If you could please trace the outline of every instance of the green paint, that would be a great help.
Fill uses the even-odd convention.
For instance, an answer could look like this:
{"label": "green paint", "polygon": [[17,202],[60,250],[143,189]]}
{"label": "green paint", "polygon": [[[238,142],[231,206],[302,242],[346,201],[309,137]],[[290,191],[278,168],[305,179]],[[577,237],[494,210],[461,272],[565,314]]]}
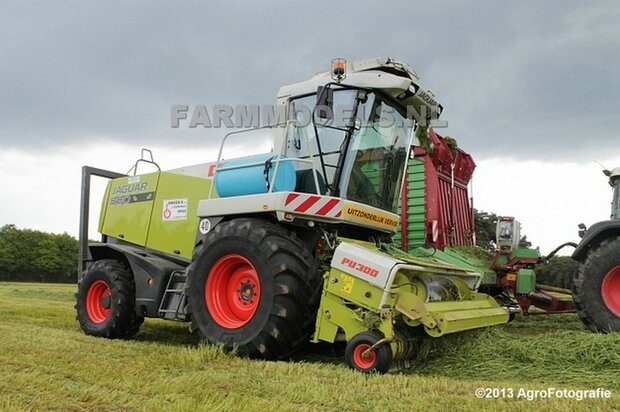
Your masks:
{"label": "green paint", "polygon": [[[407,214],[408,244],[410,249],[423,245],[426,237],[425,220],[425,196],[424,163],[420,160],[414,159],[409,161],[406,178],[408,190],[407,209]],[[399,229],[394,238],[396,244],[402,245],[402,237],[399,225]],[[399,203],[398,215],[402,213],[400,201]]]}
{"label": "green paint", "polygon": [[532,258],[536,259],[541,257],[540,252],[538,249],[526,248],[517,248],[512,251],[512,257],[515,258],[515,257],[522,258]]}
{"label": "green paint", "polygon": [[[397,272],[392,287],[388,292],[385,304],[381,306],[381,298],[384,291],[362,279],[333,268],[326,274],[320,307],[318,312],[314,342],[322,341],[333,342],[338,339],[341,331],[347,341],[357,334],[370,329],[378,329],[389,339],[397,338],[394,325],[403,325],[413,328],[422,327],[428,335],[435,337],[466,330],[504,323],[508,321],[508,314],[496,301],[486,295],[472,291],[457,274],[475,271],[475,266],[458,259],[459,255],[444,253],[441,258],[454,262],[449,264],[436,256],[412,256],[392,247],[384,246],[381,251],[401,260],[422,267],[420,271],[410,270]],[[443,301],[428,301],[426,285],[437,275],[449,277],[456,288],[457,295]],[[353,242],[377,253],[377,248],[371,243],[339,239],[342,241]]]}
{"label": "green paint", "polygon": [[[168,172],[157,172],[148,174],[111,180],[108,185],[103,202],[99,230],[103,234],[141,246],[146,246],[155,250],[184,258],[191,259],[196,236],[198,222],[197,213],[198,201],[208,196],[212,180]],[[186,202],[187,206],[185,212],[167,218],[164,214],[164,205],[174,200]],[[183,212],[182,204],[176,207],[175,212]]]}
{"label": "green paint", "polygon": [[[191,259],[196,238],[198,224],[197,209],[199,200],[207,198],[210,190],[211,180],[191,176],[162,172],[153,210],[153,216],[147,243],[147,247],[166,253],[178,255],[187,259]],[[187,200],[187,210],[185,219],[173,220],[165,220],[164,215],[164,205],[166,201],[177,200]]]}
{"label": "green paint", "polygon": [[108,183],[101,217],[100,222],[100,233],[142,246],[146,244],[153,208],[154,200],[138,202],[132,201],[132,197],[157,191],[160,173],[156,172],[139,176],[125,177],[112,180]]}
{"label": "green paint", "polygon": [[528,269],[521,269],[517,274],[516,290],[518,294],[528,294],[536,290],[536,276],[534,270]]}
{"label": "green paint", "polygon": [[613,188],[612,206],[611,215],[611,219],[620,219],[620,176],[615,176],[610,179],[610,183]]}

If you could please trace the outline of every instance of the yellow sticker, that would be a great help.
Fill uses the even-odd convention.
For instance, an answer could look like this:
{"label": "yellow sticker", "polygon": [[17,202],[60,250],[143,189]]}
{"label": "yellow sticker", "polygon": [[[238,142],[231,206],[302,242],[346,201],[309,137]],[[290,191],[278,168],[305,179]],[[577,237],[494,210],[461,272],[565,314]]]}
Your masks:
{"label": "yellow sticker", "polygon": [[507,277],[506,277],[508,281],[516,281],[517,277],[516,273],[511,273],[507,274]]}
{"label": "yellow sticker", "polygon": [[347,294],[351,294],[355,279],[351,276],[347,275],[343,273],[344,274],[340,274],[341,281],[343,282],[342,291]]}
{"label": "yellow sticker", "polygon": [[355,205],[345,204],[343,211],[344,216],[351,218],[352,220],[364,222],[374,226],[378,226],[392,230],[396,229],[399,222],[392,215],[372,210]]}

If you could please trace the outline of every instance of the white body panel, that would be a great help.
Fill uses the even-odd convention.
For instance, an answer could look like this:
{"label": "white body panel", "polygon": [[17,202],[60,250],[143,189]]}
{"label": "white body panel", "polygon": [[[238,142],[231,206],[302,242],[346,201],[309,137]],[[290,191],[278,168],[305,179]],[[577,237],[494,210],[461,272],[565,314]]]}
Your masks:
{"label": "white body panel", "polygon": [[340,243],[336,249],[330,266],[361,279],[383,289],[387,288],[392,270],[397,264],[404,264],[405,262],[351,243]]}
{"label": "white body panel", "polygon": [[[431,274],[435,271],[429,267],[423,267],[407,263],[403,261],[379,252],[373,251],[358,245],[344,242],[337,246],[331,263],[331,266],[350,275],[383,289],[383,293],[381,305],[386,304],[389,293],[391,293],[394,280],[399,271],[405,271],[423,272],[427,274]],[[458,267],[454,267],[454,272],[450,274],[458,277],[466,283],[470,289],[475,290],[479,287],[482,275],[474,272],[462,272]]]}
{"label": "white body panel", "polygon": [[398,221],[398,215],[367,205],[330,196],[292,192],[279,192],[275,193],[269,193],[222,198],[206,199],[199,201],[197,213],[199,217],[208,217],[275,212],[279,220],[291,221],[295,218],[303,218],[315,221],[334,223],[342,222],[380,230],[390,233],[396,232]]}

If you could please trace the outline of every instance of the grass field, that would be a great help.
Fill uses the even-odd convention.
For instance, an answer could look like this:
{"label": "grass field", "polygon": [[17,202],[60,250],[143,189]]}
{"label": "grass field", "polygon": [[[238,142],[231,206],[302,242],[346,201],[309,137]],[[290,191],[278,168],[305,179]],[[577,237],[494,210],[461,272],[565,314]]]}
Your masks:
{"label": "grass field", "polygon": [[[269,362],[241,359],[223,353],[217,348],[200,345],[196,337],[188,333],[186,324],[147,320],[136,338],[128,341],[115,341],[84,336],[79,329],[73,307],[74,285],[59,285],[0,283],[0,410],[263,410],[360,410],[408,411],[413,410],[563,410],[620,410],[620,334],[600,335],[586,332],[575,315],[519,319],[506,326],[424,342],[414,366],[402,373],[379,376],[365,376],[349,371],[343,361],[342,346],[310,345],[288,362]],[[525,399],[521,391],[550,389],[606,389],[612,392],[611,399]],[[475,394],[476,388],[496,388],[507,396],[493,399],[478,399]]]}

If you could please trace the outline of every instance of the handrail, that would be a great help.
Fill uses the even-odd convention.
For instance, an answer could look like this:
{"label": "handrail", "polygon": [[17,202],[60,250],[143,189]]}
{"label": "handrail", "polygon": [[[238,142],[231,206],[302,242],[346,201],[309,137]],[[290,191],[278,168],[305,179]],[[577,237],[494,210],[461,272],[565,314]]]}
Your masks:
{"label": "handrail", "polygon": [[[282,158],[286,152],[287,139],[283,138],[279,152],[274,152],[274,157],[272,161],[274,165],[273,173],[269,182],[269,188],[268,193],[272,193],[278,174],[280,162],[296,162],[307,163],[311,165],[316,193],[320,195],[320,187],[314,157],[309,153],[310,149],[310,143],[307,134],[303,134],[306,145],[307,157],[310,159],[294,158]],[[237,166],[221,167],[222,157],[224,147],[229,138],[244,133],[251,132],[257,130],[270,129],[277,127],[286,126],[285,136],[287,136],[289,127],[296,126],[298,120],[288,120],[285,125],[280,123],[278,124],[263,126],[256,128],[240,130],[227,133],[222,140],[218,153],[214,174],[222,171],[240,169],[262,165],[264,162],[255,162]],[[213,189],[216,184],[213,183],[209,190],[208,198],[212,199]]]}

